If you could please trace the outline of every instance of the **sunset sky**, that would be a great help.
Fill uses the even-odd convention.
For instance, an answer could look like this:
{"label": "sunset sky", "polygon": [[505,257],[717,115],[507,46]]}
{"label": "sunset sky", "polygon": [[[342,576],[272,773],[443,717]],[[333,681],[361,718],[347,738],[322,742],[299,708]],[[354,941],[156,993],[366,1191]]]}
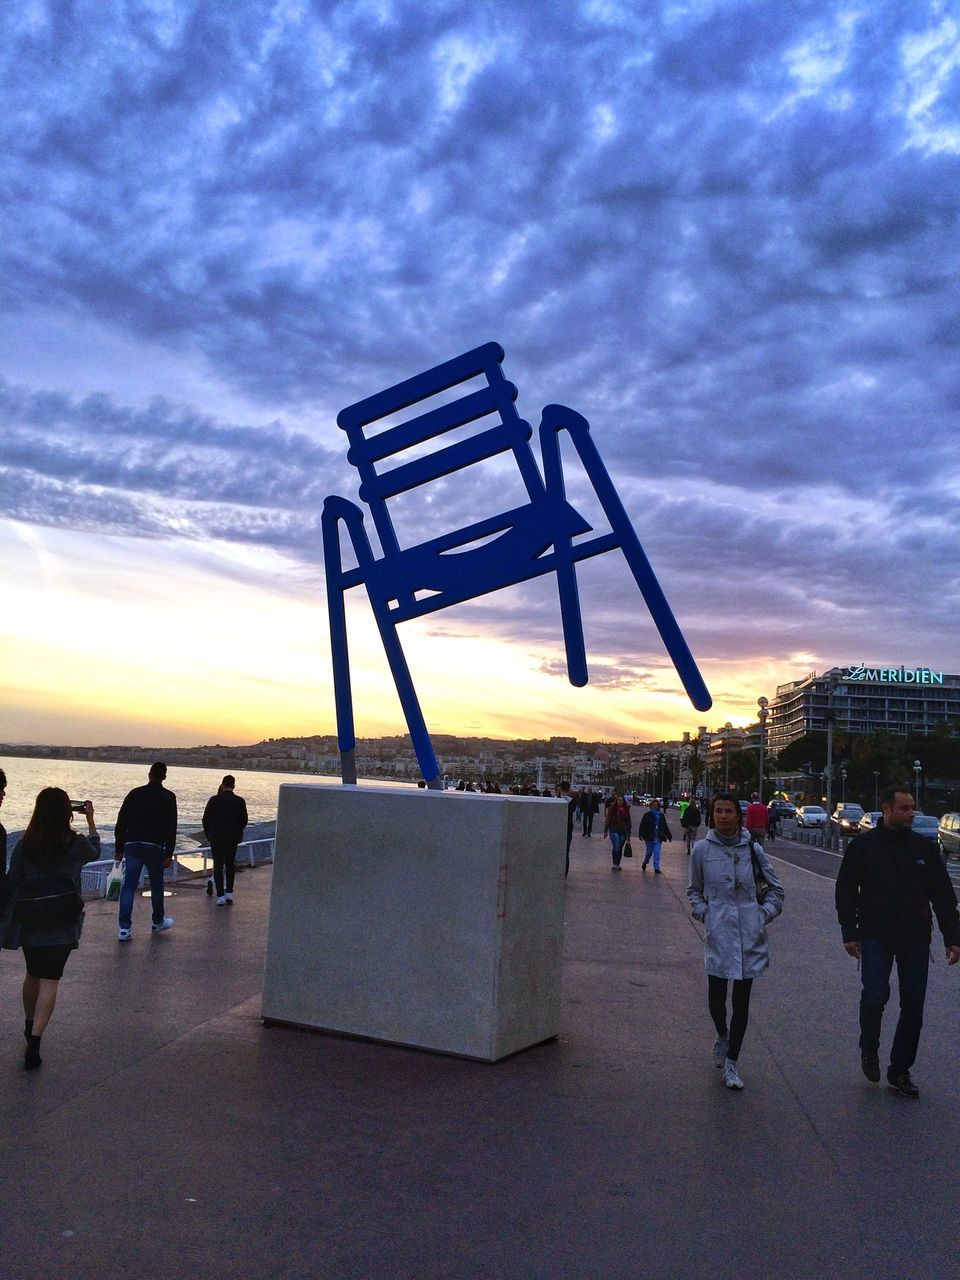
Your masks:
{"label": "sunset sky", "polygon": [[[429,725],[436,732],[647,740],[753,718],[757,696],[811,670],[854,661],[960,671],[957,578],[960,380],[960,15],[953,1],[530,3],[105,0],[22,2],[0,11],[3,234],[0,238],[0,742],[191,744],[335,730],[319,516],[327,494],[358,495],[336,414],[345,405],[490,339],[503,345],[520,412],[536,429],[543,405],[559,401],[584,414],[716,701],[705,715],[690,708],[619,553],[586,562],[580,572],[591,685],[576,690],[566,682],[555,584],[548,578],[407,624],[402,633]],[[400,733],[404,724],[363,592],[353,592],[349,618],[358,734]],[[497,468],[463,495],[451,482],[407,509],[405,533],[416,542],[503,506]],[[589,510],[586,486],[571,466],[567,494]]]}

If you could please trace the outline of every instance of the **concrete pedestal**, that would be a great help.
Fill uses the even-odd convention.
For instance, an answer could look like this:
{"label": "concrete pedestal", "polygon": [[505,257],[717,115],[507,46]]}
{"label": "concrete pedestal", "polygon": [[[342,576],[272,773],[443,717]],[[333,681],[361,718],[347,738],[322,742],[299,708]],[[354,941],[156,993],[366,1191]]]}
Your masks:
{"label": "concrete pedestal", "polygon": [[558,800],[389,788],[284,784],[280,789],[262,1018],[493,1061],[555,1036],[559,1029],[566,825],[566,803]]}

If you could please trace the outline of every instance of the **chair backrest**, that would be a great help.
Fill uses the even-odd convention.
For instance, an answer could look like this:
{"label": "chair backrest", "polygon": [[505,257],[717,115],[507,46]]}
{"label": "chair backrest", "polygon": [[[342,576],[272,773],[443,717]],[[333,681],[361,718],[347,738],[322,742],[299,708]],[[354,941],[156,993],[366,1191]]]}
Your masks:
{"label": "chair backrest", "polygon": [[[512,451],[531,503],[544,497],[544,483],[529,443],[533,429],[515,412],[516,387],[505,379],[501,367],[505,351],[492,341],[343,409],[336,420],[349,439],[348,459],[361,476],[359,495],[370,511],[386,558],[401,553],[386,500],[504,452]],[[494,425],[391,468],[377,466],[423,443],[492,415],[495,419]],[[482,376],[486,385],[433,407],[370,435],[368,429],[403,411]]]}

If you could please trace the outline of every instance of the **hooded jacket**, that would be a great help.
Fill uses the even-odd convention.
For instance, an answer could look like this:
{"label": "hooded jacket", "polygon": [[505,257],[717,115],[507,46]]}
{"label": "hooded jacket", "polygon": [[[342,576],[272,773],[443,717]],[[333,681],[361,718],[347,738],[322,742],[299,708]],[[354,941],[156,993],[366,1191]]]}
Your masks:
{"label": "hooded jacket", "polygon": [[741,830],[737,846],[726,846],[711,829],[705,838],[696,842],[692,850],[688,894],[694,919],[705,924],[705,968],[708,975],[728,979],[754,979],[770,965],[766,925],[782,911],[784,897],[783,888],[765,851],[758,843],[753,846],[768,887],[758,904],[749,833]]}

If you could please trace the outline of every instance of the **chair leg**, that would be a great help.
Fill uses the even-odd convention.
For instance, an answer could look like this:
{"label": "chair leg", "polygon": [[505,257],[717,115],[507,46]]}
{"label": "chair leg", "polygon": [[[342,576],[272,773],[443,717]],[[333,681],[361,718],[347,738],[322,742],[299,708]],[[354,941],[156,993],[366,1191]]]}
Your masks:
{"label": "chair leg", "polygon": [[334,691],[339,750],[341,754],[341,774],[343,783],[356,783],[355,748],[356,744],[345,608],[339,523],[343,522],[359,557],[361,544],[367,541],[362,526],[362,516],[358,511],[359,527],[353,527],[356,522],[344,508],[351,505],[337,499],[328,499],[324,506],[321,522],[334,685]]}
{"label": "chair leg", "polygon": [[[582,687],[588,683],[588,671],[576,572],[571,538],[560,538],[553,543],[558,563],[556,571],[568,677],[573,686]],[[558,431],[544,429],[541,425],[540,440],[546,491],[561,500],[566,497],[559,447]]]}
{"label": "chair leg", "polygon": [[[325,501],[321,520],[334,678],[334,688],[343,783],[356,783],[355,747],[356,743],[350,676],[339,524],[342,519],[350,538],[360,567],[365,570],[373,564],[372,552],[363,524],[363,514],[355,505],[342,498],[330,497]],[[430,789],[440,789],[442,785],[438,764],[394,623],[385,604],[374,598],[367,583],[368,594],[424,779]]]}
{"label": "chair leg", "polygon": [[438,764],[395,624],[383,606],[372,601],[375,615],[387,659],[397,690],[423,778],[430,789],[442,789],[442,781]]}
{"label": "chair leg", "polygon": [[547,487],[563,484],[556,433],[565,429],[569,434],[604,512],[624,554],[633,576],[691,702],[697,710],[706,711],[712,706],[712,699],[688,646],[590,434],[589,425],[582,416],[563,406],[551,405],[544,408],[540,428],[540,436]]}

